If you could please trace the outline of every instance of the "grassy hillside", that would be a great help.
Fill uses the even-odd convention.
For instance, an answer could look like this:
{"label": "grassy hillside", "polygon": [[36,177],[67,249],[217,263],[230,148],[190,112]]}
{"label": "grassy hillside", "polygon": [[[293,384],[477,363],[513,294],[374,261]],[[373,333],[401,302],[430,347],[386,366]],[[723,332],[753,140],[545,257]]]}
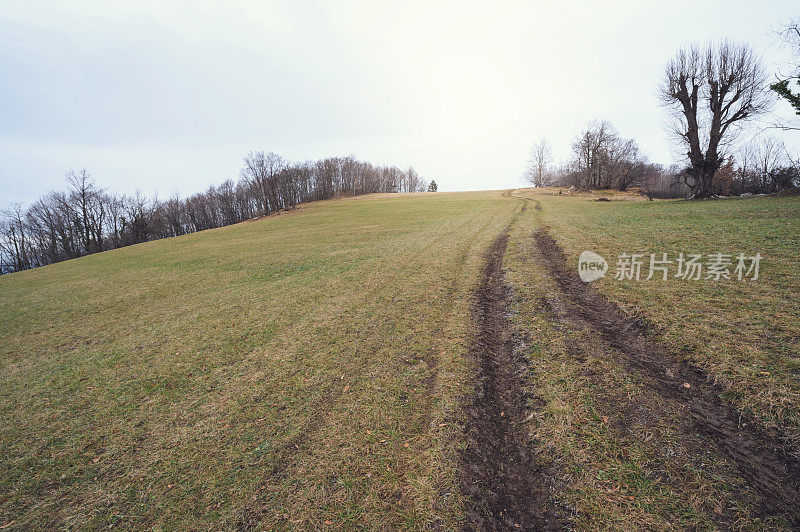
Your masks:
{"label": "grassy hillside", "polygon": [[486,193],[374,197],[314,203],[288,214],[177,238],[129,247],[0,278],[0,371],[2,375],[0,438],[0,524],[66,526],[81,524],[210,528],[221,521],[227,527],[264,521],[267,525],[418,525],[459,510],[457,497],[441,498],[436,490],[453,491],[452,471],[445,470],[442,441],[451,429],[445,423],[465,368],[463,353],[471,300],[485,249],[521,205],[492,192]]}
{"label": "grassy hillside", "polygon": [[708,202],[598,202],[585,198],[562,199],[551,196],[538,196],[543,207],[543,222],[574,261],[582,250],[594,250],[609,260],[612,272],[619,253],[644,253],[649,261],[649,253],[666,253],[673,261],[679,253],[762,255],[759,279],[742,281],[686,280],[671,278],[664,282],[659,274],[649,281],[618,281],[610,273],[597,283],[601,292],[657,327],[668,344],[690,361],[721,381],[741,407],[757,414],[765,421],[783,426],[800,442],[800,320],[800,198],[731,199]]}
{"label": "grassy hillside", "polygon": [[[464,406],[473,401],[477,361],[471,355],[479,287],[496,282],[500,269],[487,282],[484,266],[489,248],[499,254],[510,291],[494,290],[492,298],[508,297],[510,331],[492,331],[521,357],[519,371],[508,371],[507,383],[522,383],[524,403],[513,412],[525,418],[501,421],[529,436],[522,448],[542,470],[544,495],[572,526],[610,529],[791,526],[783,510],[771,511],[764,490],[718,440],[699,434],[688,399],[661,393],[650,375],[630,363],[630,335],[618,342],[579,308],[580,297],[607,298],[649,331],[645,344],[706,372],[731,409],[800,441],[800,200],[772,198],[695,202],[648,202],[614,194],[608,203],[519,189],[511,193],[489,192],[370,196],[308,204],[290,213],[201,233],[124,248],[0,278],[0,527],[247,528],[450,528],[462,522],[471,502],[463,496]],[[550,236],[563,250],[570,273],[583,249],[598,251],[613,265],[619,252],[762,253],[759,281],[616,281],[611,275],[593,284],[598,292],[570,292],[553,263]],[[498,236],[509,226],[508,248],[498,246]],[[705,385],[686,376],[690,388]]]}
{"label": "grassy hillside", "polygon": [[[514,287],[517,304],[516,323],[525,336],[530,387],[539,407],[528,429],[559,499],[578,528],[635,529],[647,528],[774,529],[795,528],[754,484],[748,462],[757,458],[735,455],[737,448],[745,449],[744,439],[732,438],[733,455],[722,446],[690,399],[675,399],[707,381],[683,377],[682,361],[707,373],[710,390],[731,406],[735,422],[746,432],[752,417],[789,439],[784,456],[796,469],[800,423],[800,319],[800,200],[796,198],[737,199],[708,202],[666,201],[662,202],[624,201],[627,196],[613,196],[611,202],[595,202],[596,196],[567,197],[516,190],[515,195],[535,200],[539,210],[516,224],[507,258],[507,281]],[[643,370],[638,357],[646,357],[650,344],[640,351],[627,352],[631,342],[608,336],[603,320],[590,321],[580,307],[594,300],[566,292],[553,277],[536,235],[545,230],[565,250],[565,268],[575,276],[578,256],[584,250],[593,250],[609,260],[610,273],[591,285],[628,315],[627,330],[641,324],[673,363],[653,374]],[[674,259],[678,253],[760,253],[764,256],[758,281],[727,281],[667,279],[634,280],[616,280],[613,275],[619,253],[667,253]],[[794,493],[796,507],[797,478],[785,478],[776,485],[777,493]],[[675,392],[664,395],[661,377],[675,380]]]}

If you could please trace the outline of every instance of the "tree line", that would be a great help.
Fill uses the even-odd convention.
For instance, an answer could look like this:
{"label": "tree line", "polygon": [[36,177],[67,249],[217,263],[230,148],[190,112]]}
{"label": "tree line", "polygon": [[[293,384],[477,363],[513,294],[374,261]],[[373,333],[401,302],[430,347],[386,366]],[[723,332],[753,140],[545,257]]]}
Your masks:
{"label": "tree line", "polygon": [[[686,198],[695,193],[695,180],[691,167],[678,163],[667,166],[650,162],[641,154],[634,140],[620,137],[609,121],[594,121],[578,134],[573,142],[571,157],[559,165],[553,165],[550,147],[545,138],[535,143],[526,173],[527,178],[535,187],[550,186],[571,187],[577,190],[613,189],[622,191],[634,188],[648,196],[658,198]],[[710,193],[716,196],[771,194],[800,187],[800,165],[790,157],[789,152],[781,139],[772,135],[762,135],[758,141],[743,143],[727,153],[716,170]]]}
{"label": "tree line", "polygon": [[[542,139],[534,145],[525,176],[534,186],[558,185],[584,190],[614,188],[621,191],[635,186],[648,196],[707,198],[718,195],[767,194],[800,187],[800,161],[794,160],[782,142],[773,136],[761,136],[761,142],[737,142],[746,125],[769,110],[776,96],[786,101],[800,117],[800,94],[793,93],[792,84],[800,84],[800,25],[794,20],[781,31],[784,41],[796,51],[798,67],[791,75],[769,85],[765,69],[758,54],[746,44],[728,42],[682,48],[667,64],[663,80],[658,90],[662,105],[667,109],[672,120],[670,131],[685,154],[684,160],[669,167],[651,163],[642,155],[635,140],[622,138],[612,125],[606,120],[591,122],[573,141],[570,159],[557,166],[552,165],[552,151],[546,140]],[[778,123],[776,129],[795,130],[800,128]]]}
{"label": "tree line", "polygon": [[648,162],[641,152],[635,140],[622,137],[610,122],[604,120],[592,122],[576,136],[571,147],[571,157],[558,166],[553,166],[552,151],[546,139],[543,138],[534,146],[526,174],[529,181],[535,186],[564,186],[582,190],[614,188],[621,191],[642,183],[646,176],[655,171],[657,166]]}
{"label": "tree line", "polygon": [[246,155],[238,180],[230,179],[183,199],[177,194],[166,200],[146,196],[138,191],[131,195],[119,195],[99,187],[86,169],[67,173],[67,190],[48,192],[26,208],[17,203],[0,213],[0,274],[24,270],[123,246],[225,226],[288,209],[309,201],[364,194],[436,191],[435,181],[429,183],[410,166],[406,171],[393,166],[382,166],[360,161],[351,156],[327,158],[312,162],[291,163],[275,153],[253,152]]}

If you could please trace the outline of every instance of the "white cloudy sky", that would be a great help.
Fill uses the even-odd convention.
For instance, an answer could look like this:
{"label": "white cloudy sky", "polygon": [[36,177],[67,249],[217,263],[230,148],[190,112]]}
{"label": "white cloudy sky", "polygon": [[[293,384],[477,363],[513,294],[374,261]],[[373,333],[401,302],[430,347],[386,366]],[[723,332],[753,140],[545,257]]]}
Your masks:
{"label": "white cloudy sky", "polygon": [[[567,156],[571,139],[590,119],[608,118],[624,136],[636,138],[651,160],[668,163],[674,157],[655,93],[666,61],[683,44],[726,38],[748,41],[761,53],[770,72],[786,65],[787,51],[780,48],[771,30],[800,11],[796,2],[702,1],[641,2],[384,2],[380,1],[280,2],[43,1],[3,0],[0,21],[0,207],[11,201],[30,201],[49,189],[63,187],[65,171],[87,167],[99,183],[119,192],[191,193],[238,174],[242,156],[250,150],[270,150],[296,161],[349,153],[380,164],[412,165],[447,191],[518,186],[531,143],[545,135],[559,158]],[[779,103],[776,113],[792,116]]]}

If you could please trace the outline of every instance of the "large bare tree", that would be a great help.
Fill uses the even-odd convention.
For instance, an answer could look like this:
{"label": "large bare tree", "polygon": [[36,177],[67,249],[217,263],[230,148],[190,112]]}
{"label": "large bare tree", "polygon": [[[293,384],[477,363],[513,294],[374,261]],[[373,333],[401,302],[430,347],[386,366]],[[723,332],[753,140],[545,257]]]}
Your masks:
{"label": "large bare tree", "polygon": [[725,42],[717,45],[709,45],[701,49],[694,46],[680,50],[667,66],[664,80],[659,90],[663,103],[673,112],[676,119],[675,131],[687,149],[689,185],[693,188],[695,198],[706,198],[712,196],[714,175],[724,160],[724,147],[733,136],[737,127],[766,110],[770,101],[769,93],[765,90],[766,76],[760,60],[748,45]]}

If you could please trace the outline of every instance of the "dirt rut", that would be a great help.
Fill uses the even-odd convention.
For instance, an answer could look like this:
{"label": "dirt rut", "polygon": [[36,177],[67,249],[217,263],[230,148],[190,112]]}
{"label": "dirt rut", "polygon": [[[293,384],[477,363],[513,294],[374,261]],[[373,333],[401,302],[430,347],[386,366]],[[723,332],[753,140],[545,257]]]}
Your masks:
{"label": "dirt rut", "polygon": [[544,258],[546,267],[571,303],[569,311],[575,313],[597,331],[613,347],[623,354],[626,364],[640,375],[645,384],[666,399],[683,405],[689,415],[692,426],[697,433],[716,444],[737,467],[748,483],[762,495],[762,510],[766,513],[782,513],[790,519],[794,526],[800,526],[800,467],[794,449],[779,434],[760,427],[746,419],[720,398],[722,390],[711,382],[701,371],[682,362],[664,346],[647,337],[646,327],[623,312],[589,285],[582,282],[574,271],[568,270],[564,254],[547,231],[543,229],[535,234],[536,245]]}
{"label": "dirt rut", "polygon": [[478,294],[474,317],[478,332],[470,351],[478,363],[475,399],[466,409],[465,431],[467,447],[461,454],[464,490],[472,502],[467,512],[468,528],[481,530],[512,529],[548,529],[557,526],[556,520],[548,511],[545,479],[542,469],[536,463],[527,443],[528,439],[520,424],[525,415],[525,399],[522,394],[522,385],[519,366],[515,356],[513,332],[508,320],[508,288],[503,282],[502,262],[508,239],[508,233],[504,231],[494,242],[488,253]]}

